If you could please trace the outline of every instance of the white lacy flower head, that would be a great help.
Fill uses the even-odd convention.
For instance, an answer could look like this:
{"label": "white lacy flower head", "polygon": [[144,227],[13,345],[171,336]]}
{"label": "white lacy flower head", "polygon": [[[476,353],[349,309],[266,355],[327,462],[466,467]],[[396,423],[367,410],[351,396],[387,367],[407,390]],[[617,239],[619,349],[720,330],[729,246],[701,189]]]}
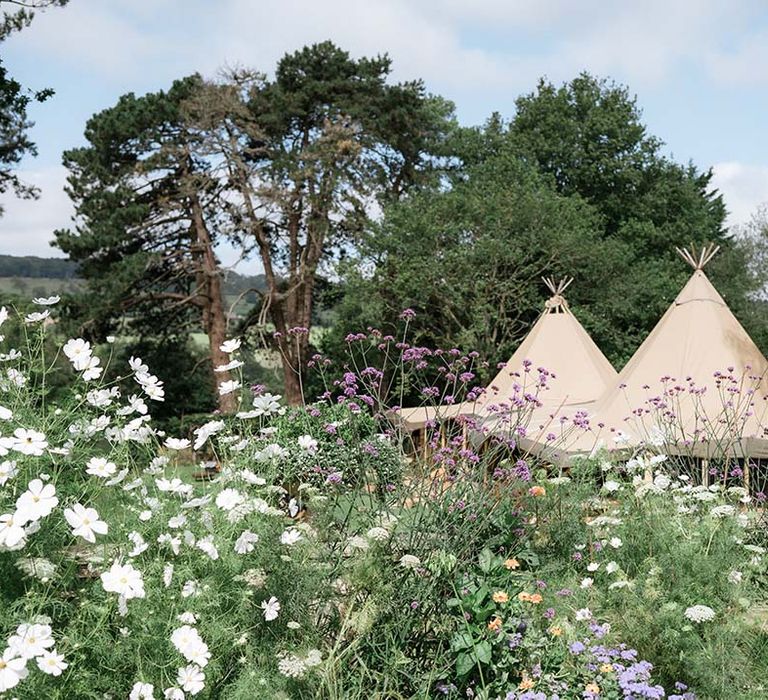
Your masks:
{"label": "white lacy flower head", "polygon": [[687,619],[698,624],[710,621],[714,619],[716,615],[715,611],[708,606],[699,604],[690,607],[685,610],[684,614]]}
{"label": "white lacy flower head", "polygon": [[301,678],[305,673],[307,669],[305,662],[298,655],[287,653],[283,653],[279,655],[278,666],[278,671],[284,676],[290,678]]}
{"label": "white lacy flower head", "polygon": [[413,569],[419,568],[421,565],[421,560],[417,556],[409,554],[405,554],[400,558],[399,562],[404,568]]}
{"label": "white lacy flower head", "polygon": [[736,511],[736,507],[729,505],[721,505],[715,507],[710,510],[710,515],[715,518],[725,518],[734,515]]}
{"label": "white lacy flower head", "polygon": [[16,567],[26,575],[30,577],[36,578],[43,582],[47,582],[55,575],[57,568],[50,560],[41,557],[33,558],[18,558],[15,563]]}
{"label": "white lacy flower head", "polygon": [[389,539],[390,534],[388,530],[383,527],[377,526],[371,528],[367,531],[366,536],[370,539],[381,542]]}

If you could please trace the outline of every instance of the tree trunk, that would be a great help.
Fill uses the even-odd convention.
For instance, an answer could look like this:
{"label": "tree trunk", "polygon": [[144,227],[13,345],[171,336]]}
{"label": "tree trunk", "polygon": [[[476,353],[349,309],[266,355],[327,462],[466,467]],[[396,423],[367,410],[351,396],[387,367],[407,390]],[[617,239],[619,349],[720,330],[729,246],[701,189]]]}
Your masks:
{"label": "tree trunk", "polygon": [[[220,346],[227,338],[226,316],[224,310],[220,273],[213,249],[211,238],[204,219],[201,205],[196,195],[191,197],[193,227],[196,238],[195,246],[199,266],[198,278],[199,293],[204,302],[202,310],[203,326],[208,338],[212,368],[226,364],[230,361],[229,356],[220,350]],[[236,391],[221,396],[219,389],[224,382],[232,380],[230,372],[214,372],[213,375],[219,410],[228,414],[236,411],[238,404]]]}

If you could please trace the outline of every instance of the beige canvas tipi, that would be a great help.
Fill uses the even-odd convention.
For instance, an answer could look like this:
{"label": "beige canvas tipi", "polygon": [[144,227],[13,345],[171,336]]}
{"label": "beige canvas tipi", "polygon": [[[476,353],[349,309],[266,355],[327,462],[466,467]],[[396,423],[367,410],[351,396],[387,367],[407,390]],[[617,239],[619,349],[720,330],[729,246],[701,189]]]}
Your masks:
{"label": "beige canvas tipi", "polygon": [[573,278],[556,283],[547,277],[545,282],[552,293],[541,315],[517,349],[476,401],[447,406],[410,408],[399,412],[400,420],[405,428],[412,431],[422,428],[429,421],[456,417],[462,415],[480,418],[492,417],[525,394],[533,395],[541,407],[537,409],[529,422],[536,422],[538,431],[549,420],[548,416],[560,409],[565,410],[573,406],[589,406],[610,387],[614,385],[618,374],[570,310],[563,294]]}
{"label": "beige canvas tipi", "polygon": [[599,446],[609,449],[625,449],[647,442],[665,446],[666,451],[708,458],[724,455],[758,457],[768,456],[768,398],[768,362],[702,270],[719,248],[707,247],[697,257],[688,251],[677,250],[694,269],[690,279],[653,330],[619,374],[618,378],[591,410],[591,431],[573,437],[563,449],[571,454],[588,452]]}

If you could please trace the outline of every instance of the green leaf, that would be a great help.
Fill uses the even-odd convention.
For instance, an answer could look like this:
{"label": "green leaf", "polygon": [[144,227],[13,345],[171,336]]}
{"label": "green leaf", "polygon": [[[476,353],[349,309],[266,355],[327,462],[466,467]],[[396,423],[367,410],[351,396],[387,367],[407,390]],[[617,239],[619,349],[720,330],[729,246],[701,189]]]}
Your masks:
{"label": "green leaf", "polygon": [[494,555],[489,549],[485,548],[480,552],[479,559],[479,566],[482,572],[487,574],[491,571],[493,564]]}
{"label": "green leaf", "polygon": [[475,665],[474,659],[468,654],[461,652],[456,659],[456,672],[459,677],[463,677],[469,674]]}

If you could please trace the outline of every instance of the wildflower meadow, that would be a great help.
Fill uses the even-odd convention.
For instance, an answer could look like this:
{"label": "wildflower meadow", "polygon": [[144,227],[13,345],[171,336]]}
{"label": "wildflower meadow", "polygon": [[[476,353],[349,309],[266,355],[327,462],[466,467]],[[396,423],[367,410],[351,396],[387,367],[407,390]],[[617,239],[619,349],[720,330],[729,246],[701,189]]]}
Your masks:
{"label": "wildflower meadow", "polygon": [[[56,297],[35,300],[37,311],[0,310],[3,325],[0,490],[1,698],[395,698],[426,697],[540,700],[575,698],[762,698],[768,690],[764,499],[726,477],[695,484],[680,460],[648,445],[620,462],[599,452],[561,471],[497,438],[478,445],[433,426],[429,459],[425,460],[382,401],[407,377],[415,381],[432,367],[445,385],[425,394],[472,395],[477,355],[410,346],[407,313],[399,340],[374,331],[348,337],[350,362],[342,376],[334,377],[321,356],[311,362],[327,388],[320,400],[295,409],[258,387],[242,389],[240,341],[224,343],[239,409],[234,415],[213,415],[182,434],[167,434],[153,425],[152,410],[165,400],[164,384],[139,357],[114,367],[116,338],[95,346],[78,337],[57,342],[45,321],[56,314]],[[520,377],[519,399],[508,413],[516,434],[523,434],[541,381],[555,381],[528,366]]]}

